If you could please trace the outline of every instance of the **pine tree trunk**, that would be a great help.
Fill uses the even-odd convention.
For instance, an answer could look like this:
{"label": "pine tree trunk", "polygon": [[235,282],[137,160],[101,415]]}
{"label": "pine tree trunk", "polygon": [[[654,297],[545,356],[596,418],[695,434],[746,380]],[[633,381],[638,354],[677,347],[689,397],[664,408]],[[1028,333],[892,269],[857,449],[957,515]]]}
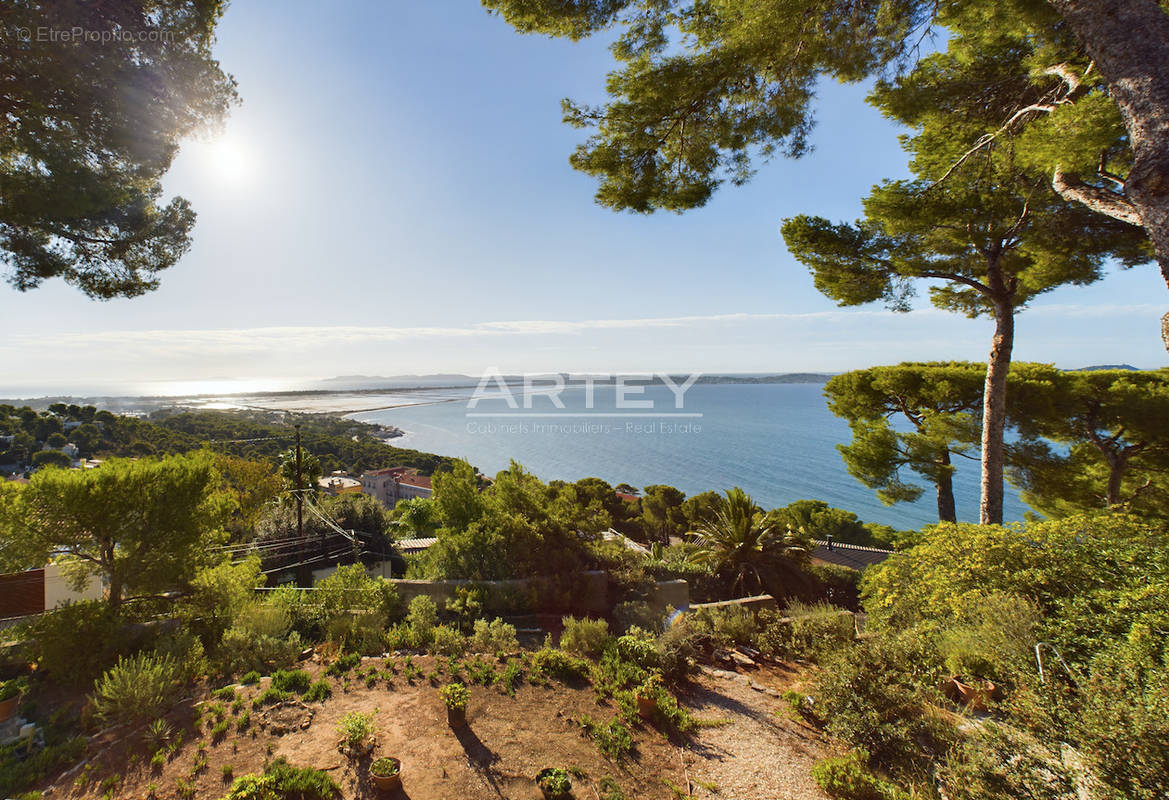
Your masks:
{"label": "pine tree trunk", "polygon": [[1122,482],[1127,465],[1127,459],[1118,458],[1110,462],[1109,467],[1109,477],[1107,485],[1106,506],[1110,507],[1119,504],[1121,495]]}
{"label": "pine tree trunk", "polygon": [[[1124,120],[1133,149],[1134,163],[1124,185],[1124,193],[1139,214],[1141,223],[1151,239],[1163,278],[1169,286],[1169,12],[1156,0],[1049,0],[1081,42],[1104,78]],[[1169,313],[1162,318],[1161,336],[1165,347],[1169,351]]]}
{"label": "pine tree trunk", "polygon": [[[947,472],[937,477],[936,486],[938,516],[940,522],[956,522],[956,506],[953,492],[952,473]],[[951,462],[949,450],[944,450],[939,462],[948,467]]]}
{"label": "pine tree trunk", "polygon": [[986,525],[1002,524],[1003,506],[1004,435],[1006,412],[1006,397],[1007,379],[1012,356],[1014,329],[1014,309],[1012,303],[999,299],[994,304],[995,331],[988,360],[983,402],[982,457],[980,523]]}

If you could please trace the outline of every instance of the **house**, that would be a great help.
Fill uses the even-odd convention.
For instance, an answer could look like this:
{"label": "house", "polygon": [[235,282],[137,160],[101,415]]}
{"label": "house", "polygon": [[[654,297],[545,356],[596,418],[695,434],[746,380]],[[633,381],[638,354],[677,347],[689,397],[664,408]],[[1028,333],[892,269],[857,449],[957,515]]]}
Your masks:
{"label": "house", "polygon": [[51,563],[42,568],[0,576],[0,619],[9,619],[34,615],[57,608],[67,602],[75,602],[83,600],[100,600],[105,595],[100,580],[90,578],[83,589],[77,591],[70,585],[59,564]]}
{"label": "house", "polygon": [[328,476],[318,479],[318,485],[321,491],[332,496],[348,493],[362,493],[363,489],[361,481],[340,472],[334,472]]}
{"label": "house", "polygon": [[362,492],[375,498],[386,508],[392,508],[402,500],[417,498],[428,498],[432,496],[432,485],[430,477],[419,475],[416,469],[408,467],[394,467],[369,472],[362,474],[360,480]]}
{"label": "house", "polygon": [[866,567],[881,563],[891,555],[893,551],[877,548],[834,541],[830,538],[826,540],[813,540],[815,548],[811,554],[812,563],[840,566],[863,572]]}

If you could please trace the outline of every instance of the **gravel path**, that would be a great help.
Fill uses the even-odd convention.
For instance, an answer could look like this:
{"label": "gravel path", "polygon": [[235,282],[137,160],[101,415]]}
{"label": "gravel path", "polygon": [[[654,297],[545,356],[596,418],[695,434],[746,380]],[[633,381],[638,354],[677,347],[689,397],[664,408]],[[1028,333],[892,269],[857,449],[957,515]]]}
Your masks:
{"label": "gravel path", "polygon": [[[782,685],[767,675],[755,674],[707,673],[698,680],[698,689],[687,694],[686,705],[700,717],[728,719],[731,724],[699,730],[686,755],[694,795],[699,798],[716,797],[725,800],[825,800],[826,796],[817,786],[811,776],[812,766],[831,752],[818,733],[808,726],[790,719],[781,710],[783,702],[773,696]],[[750,688],[756,680],[772,692]]]}

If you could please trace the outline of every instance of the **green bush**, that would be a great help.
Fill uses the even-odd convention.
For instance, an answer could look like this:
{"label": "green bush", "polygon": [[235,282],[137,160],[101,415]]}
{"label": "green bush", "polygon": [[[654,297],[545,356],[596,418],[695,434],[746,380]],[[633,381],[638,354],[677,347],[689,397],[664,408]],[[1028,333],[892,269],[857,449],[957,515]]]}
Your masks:
{"label": "green bush", "polygon": [[467,638],[456,628],[445,625],[436,625],[431,630],[431,642],[428,649],[430,653],[448,657],[461,657],[467,650]]}
{"label": "green bush", "polygon": [[244,685],[252,685],[257,684],[261,681],[261,676],[259,672],[253,670],[246,673],[240,678],[240,683]]}
{"label": "green bush", "polygon": [[362,660],[360,655],[356,653],[343,653],[337,657],[335,661],[326,669],[326,674],[335,677],[340,677],[359,666]]}
{"label": "green bush", "polygon": [[290,632],[291,624],[288,609],[277,603],[252,603],[241,611],[234,626],[224,633],[216,657],[222,671],[226,674],[284,668],[294,664],[302,649],[301,639],[295,631]]}
{"label": "green bush", "polygon": [[616,649],[621,658],[636,664],[643,669],[657,669],[661,663],[661,658],[658,650],[656,637],[648,631],[634,626],[616,639]]}
{"label": "green bush", "polygon": [[1073,710],[1070,725],[1094,772],[1114,796],[1142,800],[1169,797],[1169,649],[1163,627],[1138,625],[1124,642],[1113,650],[1094,659],[1088,679],[1082,687],[1083,706]]}
{"label": "green bush", "polygon": [[696,641],[700,636],[685,618],[681,618],[663,632],[657,639],[656,646],[658,665],[667,681],[677,683],[685,681],[695,669],[697,652]]}
{"label": "green bush", "polygon": [[606,723],[598,723],[586,715],[582,715],[576,720],[584,731],[596,744],[603,754],[614,760],[621,760],[630,754],[633,749],[633,741],[632,734],[628,726],[619,719],[615,718]]}
{"label": "green bush", "polygon": [[490,622],[480,619],[475,621],[472,638],[472,647],[476,652],[487,653],[511,653],[520,649],[514,626],[506,623],[498,617]]}
{"label": "green bush", "polygon": [[809,605],[797,602],[789,605],[782,616],[768,615],[764,619],[765,625],[759,636],[758,645],[763,652],[787,658],[799,658],[817,661],[852,642],[855,636],[855,625],[853,616],[850,612],[822,602]]}
{"label": "green bush", "polygon": [[560,647],[565,651],[589,658],[596,658],[601,655],[610,639],[609,629],[607,621],[599,619],[580,619],[570,616],[562,618],[563,630],[560,637]]}
{"label": "green bush", "polygon": [[726,608],[710,609],[702,609],[691,615],[690,623],[695,630],[708,636],[712,643],[720,647],[729,648],[739,645],[755,646],[759,627],[753,613],[748,609],[738,606],[731,606]]}
{"label": "green bush", "polygon": [[181,673],[178,663],[169,655],[158,656],[150,653],[141,653],[129,658],[119,659],[118,663],[103,674],[96,682],[91,700],[98,718],[110,722],[126,722],[155,716],[175,701],[180,687]]}
{"label": "green bush", "polygon": [[337,730],[343,743],[353,748],[359,747],[367,740],[373,737],[375,730],[373,723],[373,713],[366,713],[353,711],[345,714],[338,723]]}
{"label": "green bush", "polygon": [[590,666],[588,662],[568,654],[561,650],[546,646],[531,654],[530,659],[531,670],[540,675],[558,679],[563,681],[583,678],[589,674]]}
{"label": "green bush", "polygon": [[832,734],[856,748],[868,752],[873,764],[887,770],[915,769],[923,766],[923,743],[935,752],[945,751],[952,737],[951,729],[928,712],[927,704],[938,700],[936,686],[941,679],[940,658],[927,637],[908,633],[897,635],[884,635],[865,640],[830,657],[816,677],[811,691],[816,712]]}
{"label": "green bush", "polygon": [[410,630],[417,647],[424,647],[432,641],[433,629],[437,622],[437,607],[433,600],[427,595],[419,595],[410,602],[406,620],[406,624]]}
{"label": "green bush", "polygon": [[327,680],[322,679],[315,682],[306,690],[302,696],[303,702],[322,702],[332,696],[332,688]]}
{"label": "green bush", "polygon": [[1075,516],[1023,525],[993,526],[943,524],[927,529],[919,544],[864,572],[862,594],[870,628],[899,631],[914,627],[942,631],[965,625],[969,610],[993,595],[1031,598],[1043,620],[1036,638],[1054,643],[1070,664],[1086,666],[1095,654],[1126,638],[1133,625],[1161,621],[1169,604],[1169,529],[1120,513]]}
{"label": "green bush", "polygon": [[813,778],[825,793],[838,800],[893,800],[897,793],[895,788],[870,773],[864,763],[864,759],[854,751],[843,757],[825,759],[819,762],[813,767],[812,774]]}
{"label": "green bush", "polygon": [[[938,780],[950,800],[997,800],[1001,798],[1025,797],[1034,800],[1077,800],[1076,780],[1063,762],[1057,744],[1054,750],[1049,744],[1016,729],[989,722],[980,727],[951,751],[938,771]],[[1116,797],[1139,798],[1140,794],[1123,794]],[[1149,794],[1148,798],[1165,796]]]}
{"label": "green bush", "polygon": [[297,669],[288,671],[284,670],[277,670],[271,677],[270,687],[279,691],[294,693],[302,693],[307,690],[311,684],[311,676],[304,670]]}
{"label": "green bush", "polygon": [[[130,652],[132,641],[125,622],[108,608],[108,604],[98,601],[85,601],[74,603],[68,603],[49,613],[42,614],[21,631],[21,635],[33,641],[32,655],[40,670],[52,675],[55,680],[73,686],[83,685],[93,680],[116,662],[120,656]],[[85,647],[79,647],[78,642],[85,642]]]}
{"label": "green bush", "polygon": [[451,683],[439,689],[439,694],[445,705],[448,709],[457,710],[465,710],[470,700],[470,693],[466,686],[461,683]]}
{"label": "green bush", "polygon": [[293,768],[284,758],[279,758],[269,764],[262,775],[251,774],[236,778],[230,790],[223,800],[334,800],[340,796],[340,788],[326,772],[310,768]]}

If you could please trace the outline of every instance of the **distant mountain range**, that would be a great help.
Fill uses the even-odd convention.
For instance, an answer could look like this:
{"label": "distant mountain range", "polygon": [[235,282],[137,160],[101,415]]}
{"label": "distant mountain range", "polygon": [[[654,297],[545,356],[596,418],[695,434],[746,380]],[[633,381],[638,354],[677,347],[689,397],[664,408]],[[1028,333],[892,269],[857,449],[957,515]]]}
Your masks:
{"label": "distant mountain range", "polygon": [[1096,365],[1079,368],[1071,371],[1092,371],[1115,370],[1121,370],[1140,371],[1137,367],[1126,364],[1121,364],[1117,365]]}
{"label": "distant mountain range", "polygon": [[[357,375],[339,376],[319,381],[321,387],[336,391],[344,389],[367,390],[374,388],[443,388],[478,385],[480,378],[462,374],[443,374],[381,376]],[[699,384],[824,384],[831,378],[833,374],[819,373],[784,373],[780,374],[701,374],[695,382]],[[521,383],[525,378],[521,375],[503,375],[504,380],[510,384]],[[586,374],[560,373],[566,381],[573,380],[580,381]],[[671,375],[676,384],[685,381],[689,375]],[[613,382],[614,378],[609,376],[594,381],[599,385]]]}

